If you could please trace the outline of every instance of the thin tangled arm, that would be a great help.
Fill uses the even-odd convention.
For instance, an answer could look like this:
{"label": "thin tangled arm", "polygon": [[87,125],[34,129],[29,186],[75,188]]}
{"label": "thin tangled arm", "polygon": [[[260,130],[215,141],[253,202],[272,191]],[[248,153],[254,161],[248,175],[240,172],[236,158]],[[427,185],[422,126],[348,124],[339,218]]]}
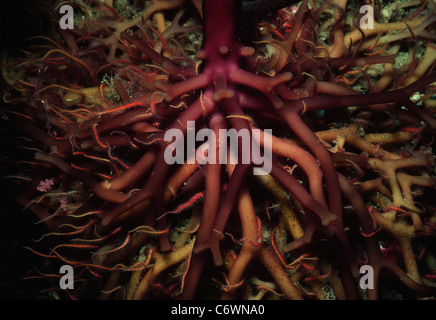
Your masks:
{"label": "thin tangled arm", "polygon": [[[393,298],[385,277],[407,298],[431,298],[435,292],[435,210],[429,202],[436,183],[433,147],[436,122],[434,115],[434,20],[433,1],[408,4],[412,11],[408,16],[396,0],[385,8],[397,13],[381,19],[382,8],[372,3],[378,21],[373,31],[365,31],[351,21],[358,19],[354,5],[341,0],[313,3],[305,0],[294,7],[279,8],[249,27],[239,13],[252,5],[262,9],[263,1],[239,2],[235,0],[173,1],[155,0],[134,18],[124,18],[111,4],[74,2],[83,13],[85,23],[78,30],[61,32],[62,44],[45,37],[46,46],[37,45],[23,58],[10,60],[3,54],[2,76],[8,85],[3,112],[10,130],[17,133],[12,141],[21,145],[24,171],[30,178],[8,175],[3,178],[25,181],[17,184],[16,202],[36,215],[49,231],[24,248],[48,261],[52,273],[34,270],[40,279],[52,278],[58,264],[73,264],[82,285],[68,296],[72,298],[131,299],[173,298],[316,299],[363,299]],[[239,143],[237,164],[219,162],[223,143],[209,144],[207,150],[197,146],[192,160],[189,154],[183,164],[169,164],[164,156],[170,143],[164,136],[176,128],[186,138],[192,122],[200,129],[244,131],[264,150],[272,150],[271,172],[253,176],[257,163],[251,150],[249,164],[242,161],[242,147]],[[360,289],[360,266],[369,264],[374,270],[374,288]],[[196,154],[202,152],[215,161],[199,164]],[[396,58],[409,54],[402,66],[396,66]]]}

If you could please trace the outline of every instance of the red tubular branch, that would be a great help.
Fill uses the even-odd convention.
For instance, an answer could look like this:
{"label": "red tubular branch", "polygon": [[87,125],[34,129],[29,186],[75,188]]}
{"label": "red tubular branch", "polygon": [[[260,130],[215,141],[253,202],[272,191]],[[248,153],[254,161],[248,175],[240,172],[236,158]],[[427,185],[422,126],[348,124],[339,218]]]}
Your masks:
{"label": "red tubular branch", "polygon": [[281,168],[275,163],[273,162],[272,166],[271,175],[278,181],[291,193],[300,201],[303,206],[314,213],[320,218],[323,225],[326,226],[330,224],[333,221],[337,219],[337,216],[331,212],[312,197],[303,186],[299,183],[297,179],[291,175],[285,170]]}
{"label": "red tubular branch", "polygon": [[308,147],[319,161],[324,174],[325,181],[327,186],[328,200],[329,207],[331,212],[338,216],[342,216],[342,205],[341,196],[334,190],[338,190],[339,186],[337,179],[336,171],[331,157],[328,151],[321,143],[311,129],[307,127],[296,112],[281,112],[281,114],[289,126],[295,133]]}
{"label": "red tubular branch", "polygon": [[112,202],[120,203],[126,200],[127,196],[119,192],[111,190],[105,188],[90,175],[80,170],[74,168],[63,161],[63,160],[56,156],[42,154],[37,152],[35,155],[35,159],[49,162],[53,164],[66,173],[70,175],[75,177],[84,183],[97,195],[103,199]]}
{"label": "red tubular branch", "polygon": [[[269,135],[262,131],[261,131],[259,144],[264,148],[270,148],[273,153],[289,159],[295,162],[304,171],[308,178],[310,191],[315,200],[327,208],[327,203],[324,195],[323,186],[322,188],[323,174],[315,158],[308,152],[302,148],[286,141],[275,136],[271,136],[272,145],[268,145],[265,141],[264,136]],[[253,125],[251,129],[254,129]]]}
{"label": "red tubular branch", "polygon": [[[209,163],[205,165],[205,194],[203,207],[201,217],[201,223],[197,233],[195,245],[203,243],[207,241],[210,235],[214,233],[213,228],[220,206],[221,198],[221,176],[222,166],[219,162],[219,144],[217,144],[215,153],[216,159],[215,163]],[[189,269],[186,278],[186,286],[182,296],[183,299],[192,299],[200,279],[205,257],[205,252],[194,252],[192,254],[191,263],[194,267]],[[210,127],[218,138],[219,135],[219,130],[227,128],[225,118],[219,113],[215,113],[211,118],[210,123]],[[210,154],[211,150],[208,151]]]}
{"label": "red tubular branch", "polygon": [[[378,285],[380,274],[383,269],[389,270],[391,272],[408,287],[417,292],[420,292],[424,294],[429,294],[436,291],[436,289],[419,284],[408,276],[402,269],[389,260],[381,253],[379,243],[374,235],[365,238],[368,253],[369,263],[374,269],[374,289],[368,289],[368,299],[373,300],[377,299],[379,290]],[[358,191],[347,178],[339,174],[340,188],[355,210],[363,233],[366,234],[371,234],[375,231],[376,227],[373,222],[373,220],[367,209],[366,205]]]}
{"label": "red tubular branch", "polygon": [[223,260],[221,254],[219,244],[225,234],[223,232],[229,216],[233,208],[243,181],[251,165],[249,164],[238,164],[235,169],[229,181],[227,189],[225,193],[213,228],[213,232],[206,241],[195,246],[194,251],[196,254],[208,248],[210,249],[212,254],[215,266],[219,266],[223,264]]}
{"label": "red tubular branch", "polygon": [[[149,179],[144,187],[127,200],[116,207],[103,213],[101,222],[103,226],[107,226],[114,219],[123,213],[141,202],[151,198],[151,197],[155,196],[160,199],[162,190],[167,174],[169,166],[165,159],[165,152],[166,144],[161,145],[160,150],[159,150]],[[191,105],[189,109],[185,110],[175,122],[168,129],[178,128],[185,136],[187,129],[187,122],[197,120],[204,115],[203,112],[204,102],[201,102],[199,98]],[[133,171],[131,175],[135,175]]]}

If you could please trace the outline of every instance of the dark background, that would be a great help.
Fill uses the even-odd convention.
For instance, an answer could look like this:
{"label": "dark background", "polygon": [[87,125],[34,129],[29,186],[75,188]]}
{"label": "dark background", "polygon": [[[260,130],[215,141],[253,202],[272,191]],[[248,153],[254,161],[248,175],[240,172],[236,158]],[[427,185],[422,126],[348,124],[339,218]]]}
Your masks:
{"label": "dark background", "polygon": [[0,45],[1,50],[12,47],[16,48],[22,46],[25,39],[39,34],[42,35],[48,31],[48,24],[47,18],[51,7],[55,0],[4,0],[0,2],[0,34],[1,38]]}
{"label": "dark background", "polygon": [[[31,244],[44,229],[35,226],[36,219],[30,212],[22,210],[20,206],[16,204],[12,197],[13,191],[13,183],[7,179],[0,179],[0,300],[30,300],[39,299],[45,296],[39,292],[44,287],[39,280],[22,280],[40,258],[22,247],[27,244]],[[50,14],[53,0],[1,0],[0,5],[0,52],[8,51],[12,54],[18,53],[19,49],[28,47],[29,42],[28,38],[38,35],[48,35]],[[10,151],[15,147],[10,138],[14,135],[13,130],[7,126],[7,121],[0,121],[0,155],[11,155]],[[2,162],[0,164],[0,176],[13,174],[14,164]],[[3,98],[4,92],[4,82],[0,80],[0,93]],[[0,106],[5,102],[0,98]]]}

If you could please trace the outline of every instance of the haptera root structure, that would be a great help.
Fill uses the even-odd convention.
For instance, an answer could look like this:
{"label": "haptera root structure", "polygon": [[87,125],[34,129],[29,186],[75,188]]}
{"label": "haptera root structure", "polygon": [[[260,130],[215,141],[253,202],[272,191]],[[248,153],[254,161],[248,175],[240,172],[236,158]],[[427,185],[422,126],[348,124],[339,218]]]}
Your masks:
{"label": "haptera root structure", "polygon": [[[42,37],[47,46],[35,46],[23,59],[2,57],[2,75],[8,85],[3,113],[24,158],[33,170],[29,179],[17,184],[16,201],[41,220],[49,231],[28,249],[55,265],[59,263],[73,265],[83,286],[69,294],[71,298],[171,298],[192,299],[198,297],[251,298],[327,299],[332,291],[337,299],[386,298],[382,270],[398,280],[395,284],[409,296],[430,297],[435,293],[434,238],[436,215],[429,201],[435,189],[433,138],[436,128],[433,104],[436,78],[434,58],[435,16],[427,2],[410,1],[410,16],[398,13],[390,22],[376,22],[374,30],[363,30],[353,23],[357,18],[354,5],[342,0],[298,3],[298,8],[274,7],[256,23],[239,13],[261,13],[267,1],[206,0],[201,1],[152,1],[137,18],[128,19],[108,3],[75,1],[73,5],[85,15],[81,29],[61,32],[62,42]],[[165,132],[176,129],[185,137],[191,121],[199,130],[207,128],[216,134],[223,129],[245,130],[256,143],[273,151],[271,171],[261,176],[251,175],[258,162],[243,163],[240,143],[237,164],[214,162],[202,164],[187,158],[183,164],[169,165],[164,156],[170,142],[165,140]],[[373,267],[375,287],[362,292],[358,289],[361,265]],[[411,55],[406,69],[394,67],[395,58],[405,50]],[[222,143],[217,143],[214,150],[200,150],[218,156]],[[203,19],[202,35],[196,19]],[[50,177],[52,183],[36,188]],[[251,134],[260,128],[260,135]]]}

